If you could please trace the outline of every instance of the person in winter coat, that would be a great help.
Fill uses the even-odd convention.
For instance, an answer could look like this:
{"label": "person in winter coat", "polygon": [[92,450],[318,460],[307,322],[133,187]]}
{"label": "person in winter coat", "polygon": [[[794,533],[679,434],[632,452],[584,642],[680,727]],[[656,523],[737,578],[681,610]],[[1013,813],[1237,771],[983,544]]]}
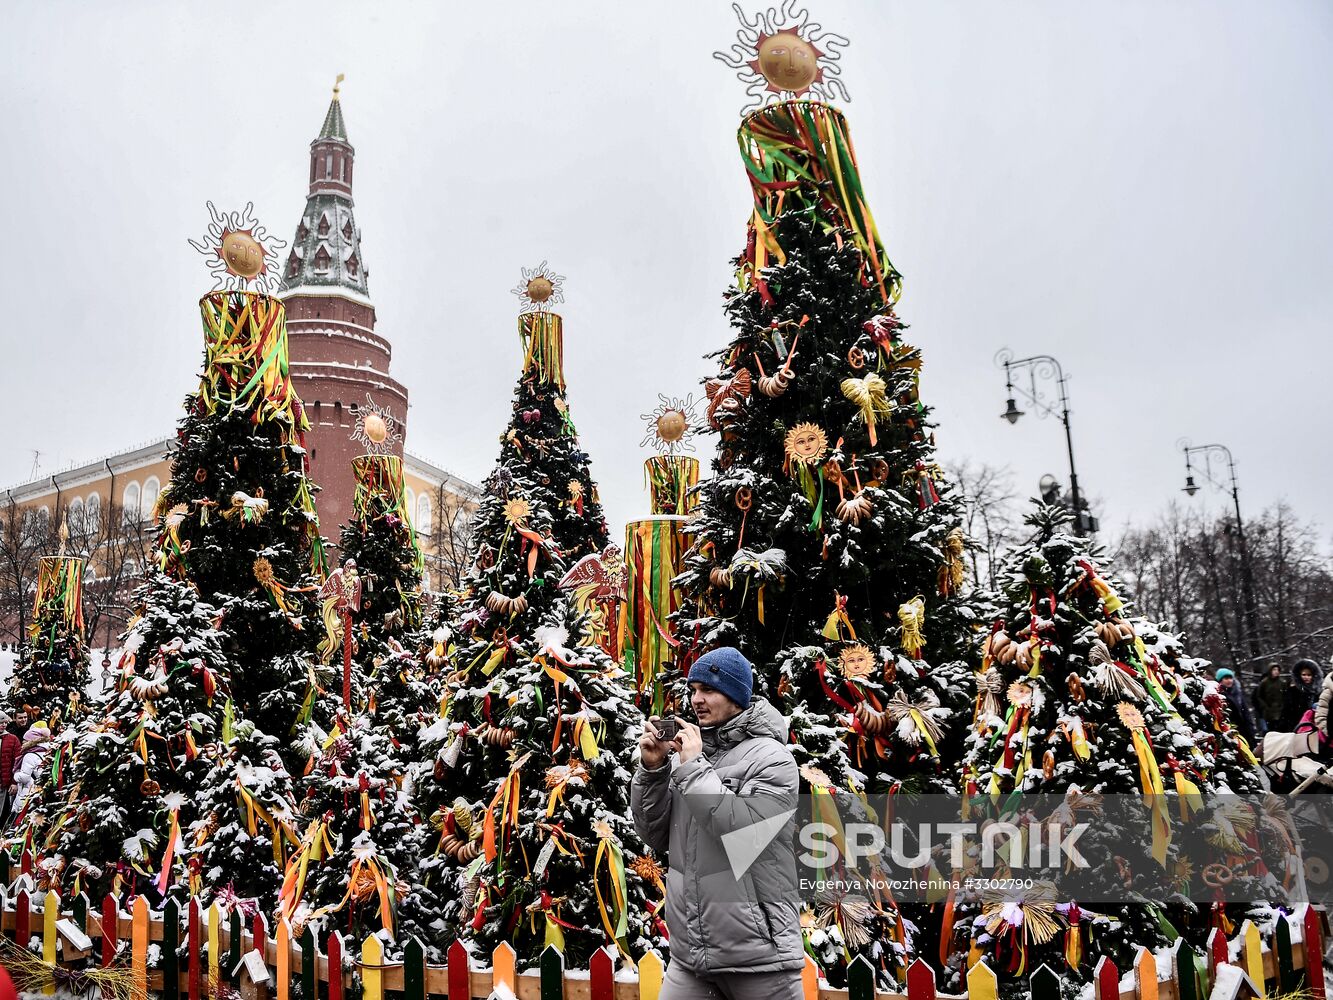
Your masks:
{"label": "person in winter coat", "polygon": [[1257,734],[1262,737],[1269,729],[1278,730],[1282,719],[1286,695],[1286,684],[1281,674],[1281,665],[1276,662],[1270,663],[1264,676],[1252,691],[1251,699],[1257,724]]}
{"label": "person in winter coat", "polygon": [[15,815],[20,814],[37,783],[50,755],[52,739],[48,724],[43,720],[38,720],[31,725],[25,733],[19,760],[14,777],[16,792],[14,811]]}
{"label": "person in winter coat", "polygon": [[1317,708],[1323,677],[1318,665],[1312,659],[1299,659],[1292,667],[1290,684],[1286,687],[1282,723],[1282,728],[1286,731],[1294,731],[1307,711]]}
{"label": "person in winter coat", "polygon": [[1333,731],[1330,731],[1330,722],[1333,715],[1333,657],[1330,657],[1330,670],[1324,677],[1315,711],[1315,723],[1318,731],[1326,743],[1333,745]]}
{"label": "person in winter coat", "polygon": [[7,825],[15,799],[14,775],[22,740],[10,729],[13,720],[6,713],[0,712],[0,724],[3,728],[0,732],[0,829]]}
{"label": "person in winter coat", "polygon": [[1219,689],[1227,703],[1230,720],[1237,728],[1246,741],[1252,745],[1255,741],[1255,728],[1253,718],[1241,688],[1233,671],[1228,668],[1221,668],[1216,671],[1215,676]]}
{"label": "person in winter coat", "polygon": [[631,806],[636,828],[647,845],[667,860],[666,922],[670,936],[670,959],[660,995],[663,1000],[777,1000],[801,1000],[804,954],[797,902],[793,820],[738,877],[721,839],[727,834],[797,809],[798,767],[788,747],[788,725],[781,713],[764,699],[752,697],[753,667],[738,650],[726,646],[703,655],[692,667],[688,677],[697,727],[682,720],[676,738],[663,741],[651,718],[640,742],[640,762],[632,781]]}

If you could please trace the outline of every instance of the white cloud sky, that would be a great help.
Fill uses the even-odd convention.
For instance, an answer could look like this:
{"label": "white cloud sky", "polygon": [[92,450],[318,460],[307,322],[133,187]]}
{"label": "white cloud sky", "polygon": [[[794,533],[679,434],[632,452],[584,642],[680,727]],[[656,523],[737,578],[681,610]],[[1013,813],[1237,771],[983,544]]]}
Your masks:
{"label": "white cloud sky", "polygon": [[[232,207],[252,199],[267,226],[289,240],[305,203],[307,152],[340,71],[347,128],[357,152],[356,207],[381,332],[395,345],[393,374],[411,390],[408,448],[478,481],[494,461],[520,359],[511,294],[521,267],[546,259],[566,277],[566,348],[571,406],[615,528],[646,511],[639,416],[663,393],[694,392],[728,333],[721,305],[751,199],[734,140],[743,88],[710,53],[730,42],[736,23],[727,3],[494,3],[22,4],[7,0],[0,63],[1,184],[8,234],[0,248],[6,434],[0,444],[0,480],[24,481],[37,448],[47,472],[168,433],[196,379],[202,344],[195,302],[210,280],[187,241],[206,227],[205,200]],[[1249,511],[1287,497],[1304,516],[1324,516],[1333,484],[1327,445],[1333,302],[1333,131],[1333,7],[1319,0],[1263,4],[1225,0],[970,3],[823,0],[814,18],[853,39],[843,59],[852,132],[879,230],[907,283],[899,311],[927,357],[922,396],[936,408],[941,456],[1011,464],[1024,492],[1046,471],[1066,478],[1061,428],[1052,420],[1003,423],[1003,377],[991,361],[998,348],[1057,354],[1070,374],[1076,451],[1084,490],[1102,501],[1105,527],[1145,518],[1182,494],[1178,436],[1231,446]]]}

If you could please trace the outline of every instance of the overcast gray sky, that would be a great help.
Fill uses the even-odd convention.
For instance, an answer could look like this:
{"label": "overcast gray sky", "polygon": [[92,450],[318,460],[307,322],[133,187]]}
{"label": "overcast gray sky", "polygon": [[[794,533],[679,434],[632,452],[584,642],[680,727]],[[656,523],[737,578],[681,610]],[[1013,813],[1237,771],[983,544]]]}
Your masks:
{"label": "overcast gray sky", "polygon": [[[614,526],[646,512],[639,417],[661,393],[693,392],[728,333],[721,307],[751,198],[734,139],[743,88],[710,53],[731,41],[736,23],[727,3],[291,3],[241,4],[4,2],[5,36],[0,42],[0,180],[9,235],[0,245],[4,393],[0,480],[25,481],[37,448],[44,473],[170,432],[196,379],[202,344],[196,303],[210,279],[186,241],[206,228],[205,200],[235,208],[252,199],[263,222],[289,241],[305,201],[308,150],[340,71],[347,128],[357,153],[356,210],[381,331],[395,346],[393,373],[411,390],[408,448],[478,482],[494,461],[520,359],[512,289],[522,267],[546,259],[566,277],[566,351],[571,405]],[[843,59],[851,127],[871,204],[892,258],[907,280],[899,310],[927,357],[922,396],[936,407],[941,458],[1010,463],[1025,493],[1046,470],[1064,478],[1063,438],[1054,420],[1003,423],[1003,377],[991,361],[998,348],[1057,354],[1070,374],[1076,452],[1084,490],[1102,501],[1104,527],[1146,518],[1181,494],[1180,436],[1229,444],[1239,463],[1243,502],[1252,511],[1285,496],[1306,517],[1329,508],[1333,286],[1333,4],[1309,2],[980,2],[819,0],[814,18],[853,40]]]}

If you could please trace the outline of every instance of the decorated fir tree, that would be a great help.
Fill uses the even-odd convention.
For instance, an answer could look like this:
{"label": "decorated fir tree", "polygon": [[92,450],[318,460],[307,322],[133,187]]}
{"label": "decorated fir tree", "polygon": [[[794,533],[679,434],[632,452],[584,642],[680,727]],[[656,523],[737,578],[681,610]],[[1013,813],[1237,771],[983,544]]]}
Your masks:
{"label": "decorated fir tree", "polygon": [[316,630],[308,627],[310,598],[322,566],[322,549],[300,442],[306,419],[288,377],[284,306],[262,292],[275,283],[269,267],[280,244],[245,212],[220,214],[210,205],[213,221],[199,249],[207,254],[219,288],[200,300],[205,336],[205,364],[199,390],[186,401],[170,481],[161,493],[155,515],[160,526],[157,571],[138,593],[141,614],[129,637],[115,696],[104,710],[68,733],[24,836],[44,838],[43,851],[105,884],[164,891],[183,883],[177,867],[188,866],[184,883],[193,891],[222,888],[272,904],[287,850],[294,842],[290,777],[281,758],[305,691]]}
{"label": "decorated fir tree", "polygon": [[[718,56],[738,70],[757,100],[739,127],[740,152],[755,196],[744,250],[737,260],[737,283],[725,296],[733,337],[716,355],[719,370],[707,383],[707,422],[721,437],[710,476],[702,485],[683,579],[688,597],[676,633],[693,655],[722,644],[742,647],[760,672],[756,683],[788,713],[804,789],[849,800],[849,792],[955,792],[957,741],[965,709],[972,614],[959,598],[963,570],[959,496],[939,475],[928,408],[920,397],[921,352],[904,339],[905,326],[895,312],[901,282],[872,219],[843,112],[802,95],[845,97],[836,62],[843,40],[784,7],[745,21],[731,54]],[[884,975],[905,966],[914,930],[886,894],[871,899],[821,899],[808,940],[825,970],[836,978],[851,953],[865,953]]]}
{"label": "decorated fir tree", "polygon": [[[393,455],[367,454],[352,461],[356,483],[352,518],[342,529],[340,549],[347,561],[327,586],[325,658],[334,661],[337,683],[325,682],[311,706],[298,745],[306,763],[301,784],[302,846],[289,860],[283,888],[282,912],[300,926],[312,923],[351,928],[359,938],[384,930],[401,942],[408,933],[429,939],[427,923],[439,902],[414,876],[424,831],[412,801],[410,771],[417,758],[417,735],[437,714],[438,700],[423,664],[404,643],[422,626],[421,555],[406,509],[401,459]],[[350,667],[346,702],[342,685],[344,653]],[[374,425],[365,428],[371,442],[377,437]]]}
{"label": "decorated fir tree", "polygon": [[341,552],[355,561],[365,584],[356,634],[361,665],[368,691],[366,709],[390,741],[395,773],[402,777],[417,759],[416,738],[420,729],[437,715],[438,699],[430,678],[440,664],[434,658],[430,667],[417,654],[416,644],[423,627],[426,600],[421,587],[423,558],[407,509],[401,459],[394,455],[367,454],[353,461],[356,484],[352,519],[342,529]]}
{"label": "decorated fir tree", "polygon": [[[584,966],[594,949],[607,944],[631,959],[653,946],[655,937],[647,899],[661,894],[660,867],[645,854],[629,816],[630,761],[642,726],[626,678],[599,647],[576,645],[582,622],[569,593],[558,588],[568,561],[598,552],[605,544],[606,530],[565,400],[560,317],[539,308],[551,300],[549,275],[526,271],[531,306],[519,319],[525,359],[497,466],[487,480],[473,524],[476,564],[469,573],[453,630],[456,643],[441,716],[421,737],[432,754],[419,783],[421,810],[435,830],[422,858],[422,880],[444,900],[442,946],[455,937],[469,939],[485,954],[503,941],[514,945],[522,965],[534,965],[547,942],[561,944],[570,967]],[[583,504],[572,503],[579,485]]]}
{"label": "decorated fir tree", "polygon": [[298,746],[308,762],[300,783],[301,847],[289,857],[281,892],[280,913],[295,925],[350,930],[356,940],[382,931],[401,942],[406,934],[419,933],[422,928],[414,920],[400,921],[401,903],[414,894],[412,914],[435,912],[439,903],[422,897],[427,888],[414,883],[416,863],[422,844],[422,833],[409,786],[403,787],[398,752],[389,731],[367,713],[348,714],[334,695],[326,694],[335,721],[327,731],[313,721],[304,724]]}
{"label": "decorated fir tree", "polygon": [[266,294],[245,290],[252,284],[263,290],[275,282],[268,269],[280,244],[244,213],[219,214],[212,207],[213,223],[198,249],[209,256],[222,289],[200,299],[206,349],[205,367],[198,391],[186,400],[186,415],[180,424],[170,483],[163,489],[157,507],[162,526],[160,568],[170,576],[194,583],[203,598],[221,609],[224,648],[233,668],[231,684],[237,712],[264,732],[286,743],[292,734],[308,688],[309,660],[321,633],[312,600],[324,573],[323,550],[301,438],[309,425],[289,375],[284,305]]}
{"label": "decorated fir tree", "polygon": [[68,532],[66,525],[61,523],[61,554],[41,557],[32,619],[28,639],[15,666],[7,697],[12,712],[27,706],[39,718],[49,718],[55,729],[59,729],[59,718],[72,722],[84,711],[83,696],[89,681],[89,655],[85,640],[82,600],[85,559],[63,554]]}
{"label": "decorated fir tree", "polygon": [[985,644],[963,770],[967,808],[976,817],[1004,820],[1044,802],[1019,795],[1046,794],[1067,823],[1087,823],[1079,849],[1095,866],[1085,879],[1039,879],[1030,888],[965,895],[958,907],[958,922],[945,928],[946,949],[954,951],[953,972],[982,956],[1001,974],[1026,975],[1043,962],[1085,979],[1103,954],[1126,968],[1140,947],[1166,946],[1181,932],[1202,943],[1210,926],[1230,927],[1224,896],[1209,889],[1210,868],[1226,867],[1225,880],[1266,877],[1257,812],[1239,797],[1260,789],[1260,775],[1251,751],[1218,713],[1216,687],[1183,652],[1179,638],[1132,617],[1091,542],[1067,531],[1068,511],[1045,505],[1028,516],[1033,538],[1009,556],[1000,610]]}
{"label": "decorated fir tree", "polygon": [[296,841],[289,779],[277,751],[277,742],[233,718],[229,692],[230,666],[216,608],[201,600],[194,586],[157,572],[137,591],[140,607],[126,635],[114,695],[106,705],[57,738],[50,780],[17,825],[17,837],[37,854],[52,884],[68,892],[88,891],[94,899],[109,891],[124,901],[133,895],[213,898],[221,890],[271,906],[275,901],[283,852]]}

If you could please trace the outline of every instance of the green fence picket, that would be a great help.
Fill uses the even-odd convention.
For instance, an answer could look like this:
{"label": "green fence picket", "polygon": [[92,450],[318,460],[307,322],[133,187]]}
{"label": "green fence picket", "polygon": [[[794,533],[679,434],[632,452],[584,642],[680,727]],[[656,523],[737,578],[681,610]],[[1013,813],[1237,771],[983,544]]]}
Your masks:
{"label": "green fence picket", "polygon": [[1059,977],[1047,964],[1043,963],[1030,975],[1030,988],[1031,1000],[1060,1000],[1060,982]]}
{"label": "green fence picket", "polygon": [[163,927],[163,935],[161,947],[161,967],[163,978],[163,984],[161,994],[162,1000],[179,1000],[180,992],[180,975],[178,950],[180,942],[179,904],[173,899],[169,899],[165,905],[162,913]]}
{"label": "green fence picket", "polygon": [[540,1000],[563,1000],[564,974],[564,956],[554,945],[548,945],[540,955]]}
{"label": "green fence picket", "polygon": [[414,937],[409,939],[404,949],[403,960],[403,1000],[426,1000],[426,981],[425,977],[426,965],[425,949],[419,940]]}

